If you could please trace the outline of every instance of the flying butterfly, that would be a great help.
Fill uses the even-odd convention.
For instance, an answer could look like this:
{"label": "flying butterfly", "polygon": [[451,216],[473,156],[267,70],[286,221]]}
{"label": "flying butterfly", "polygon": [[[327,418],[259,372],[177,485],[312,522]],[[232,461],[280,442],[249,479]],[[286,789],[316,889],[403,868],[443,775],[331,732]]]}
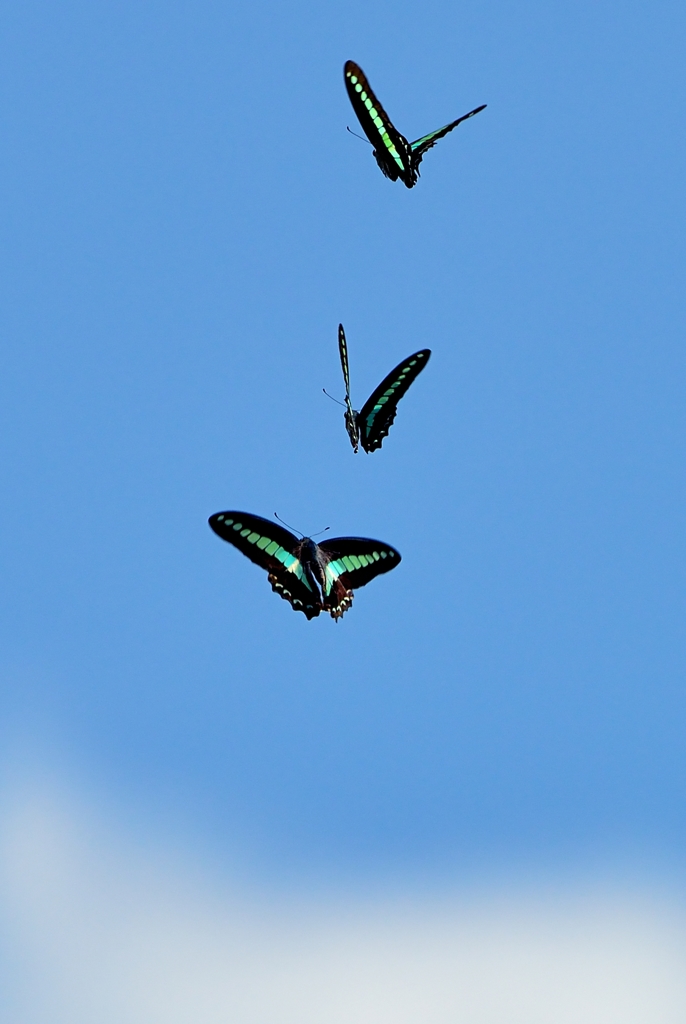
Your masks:
{"label": "flying butterfly", "polygon": [[345,386],[345,424],[353,449],[357,453],[360,444],[367,453],[380,448],[395,418],[398,403],[420,372],[424,369],[431,355],[431,350],[426,349],[416,352],[397,365],[383,380],[368,399],[359,412],[353,409],[350,394],[350,381],[347,345],[343,325],[339,323],[338,334],[339,351]]}
{"label": "flying butterfly", "polygon": [[434,146],[436,142],[464,121],[486,108],[485,103],[445,126],[411,143],[397,130],[374,94],[362,69],[354,61],[346,61],[344,68],[344,78],[347,91],[354,110],[367,137],[374,147],[373,154],[379,167],[385,176],[394,181],[400,178],[408,189],[415,185],[419,176],[419,165],[425,152]]}
{"label": "flying butterfly", "polygon": [[240,511],[226,511],[210,516],[209,521],[210,528],[222,539],[232,544],[251,560],[268,572],[268,578],[273,590],[290,603],[294,610],[303,612],[308,620],[317,617],[322,611],[327,612],[337,621],[352,605],[354,590],[365,585],[378,575],[392,570],[402,560],[399,552],[385,543],[367,538],[347,537],[335,538],[320,544],[307,537],[298,538],[287,529],[263,517]]}

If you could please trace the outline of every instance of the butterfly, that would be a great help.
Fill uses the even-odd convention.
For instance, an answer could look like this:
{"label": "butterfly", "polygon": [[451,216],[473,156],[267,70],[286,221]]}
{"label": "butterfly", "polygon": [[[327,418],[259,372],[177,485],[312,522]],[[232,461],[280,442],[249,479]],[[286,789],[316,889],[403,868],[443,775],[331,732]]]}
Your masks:
{"label": "butterfly", "polygon": [[381,447],[395,418],[398,403],[420,372],[425,368],[432,351],[428,349],[421,350],[408,357],[386,376],[365,403],[360,412],[353,409],[350,396],[350,383],[347,345],[343,325],[339,323],[338,334],[339,351],[346,392],[345,401],[345,424],[353,449],[357,453],[360,444],[369,453]]}
{"label": "butterfly", "polygon": [[365,585],[378,575],[392,570],[402,560],[399,552],[383,542],[365,538],[349,537],[335,538],[319,544],[307,537],[299,538],[283,527],[265,518],[245,512],[226,511],[210,516],[209,521],[210,528],[222,539],[232,544],[251,560],[268,572],[268,578],[273,590],[290,603],[294,610],[303,612],[309,621],[325,610],[337,621],[351,607],[354,590]]}
{"label": "butterfly", "polygon": [[347,91],[354,110],[366,135],[374,147],[373,156],[384,175],[394,181],[400,178],[407,188],[413,188],[420,174],[418,168],[425,152],[434,146],[436,142],[464,121],[486,108],[485,103],[443,127],[410,143],[395,127],[374,94],[364,73],[354,61],[346,61],[344,68],[344,78]]}

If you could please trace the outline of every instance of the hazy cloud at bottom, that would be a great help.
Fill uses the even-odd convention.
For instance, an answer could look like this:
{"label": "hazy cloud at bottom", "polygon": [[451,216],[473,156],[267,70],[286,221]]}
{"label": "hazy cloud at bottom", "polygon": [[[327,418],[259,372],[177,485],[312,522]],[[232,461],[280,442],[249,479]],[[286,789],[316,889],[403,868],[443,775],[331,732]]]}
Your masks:
{"label": "hazy cloud at bottom", "polygon": [[613,891],[596,885],[536,894],[532,888],[461,898],[447,891],[443,899],[410,894],[401,900],[322,896],[308,901],[242,894],[214,877],[208,884],[196,866],[184,867],[161,851],[154,855],[93,826],[90,811],[53,787],[33,785],[5,795],[2,829],[2,902],[6,1019],[14,1024],[93,1024],[182,1024],[426,1024],[578,1024],[677,1024],[686,1019],[686,987],[683,967],[686,948],[686,917],[646,887]]}

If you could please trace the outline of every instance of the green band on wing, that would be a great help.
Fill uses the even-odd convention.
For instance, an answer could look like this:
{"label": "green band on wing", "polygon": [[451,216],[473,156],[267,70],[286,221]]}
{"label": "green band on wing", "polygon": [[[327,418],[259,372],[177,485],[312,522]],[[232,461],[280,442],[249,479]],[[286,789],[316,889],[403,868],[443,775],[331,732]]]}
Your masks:
{"label": "green band on wing", "polygon": [[276,557],[284,566],[286,568],[290,570],[292,566],[298,562],[297,558],[289,552],[281,547],[279,547],[275,553]]}
{"label": "green band on wing", "polygon": [[343,556],[328,563],[325,570],[325,593],[329,595],[335,581],[344,573],[351,573],[372,565],[387,556],[386,552],[373,551],[375,552]]}
{"label": "green band on wing", "polygon": [[401,170],[405,171],[405,164],[398,153],[394,144],[387,133],[383,131],[382,136],[382,140],[384,144]]}
{"label": "green band on wing", "polygon": [[345,568],[340,560],[334,560],[325,566],[325,583],[324,590],[327,597],[330,593],[334,584]]}
{"label": "green band on wing", "polygon": [[292,573],[306,586],[308,590],[312,591],[312,588],[304,572],[301,562],[292,554],[279,546],[274,554],[278,561],[282,563],[287,571]]}
{"label": "green band on wing", "polygon": [[411,143],[410,147],[413,152],[432,139],[437,136],[447,128],[447,125]]}

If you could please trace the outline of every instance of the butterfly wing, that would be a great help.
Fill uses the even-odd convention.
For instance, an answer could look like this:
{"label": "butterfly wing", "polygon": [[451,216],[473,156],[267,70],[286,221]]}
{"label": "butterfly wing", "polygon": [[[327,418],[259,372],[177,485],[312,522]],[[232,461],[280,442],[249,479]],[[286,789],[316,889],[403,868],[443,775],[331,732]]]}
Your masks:
{"label": "butterfly wing", "polygon": [[361,444],[366,452],[371,452],[381,447],[383,440],[387,435],[394,420],[398,403],[418,375],[424,368],[430,357],[431,351],[427,349],[418,351],[396,366],[374,391],[361,410],[358,417]]}
{"label": "butterfly wing", "polygon": [[327,560],[324,570],[325,579],[323,588],[324,600],[324,608],[336,619],[342,616],[352,603],[354,590],[365,585],[378,575],[392,570],[402,560],[399,551],[380,541],[365,538],[343,537],[329,540],[318,546]]}
{"label": "butterfly wing", "polygon": [[226,511],[212,515],[209,519],[210,528],[222,539],[232,544],[248,558],[268,572],[268,578],[273,590],[290,603],[294,610],[301,611],[310,619],[319,615],[322,607],[320,597],[309,581],[299,558],[301,541],[289,531],[272,521],[256,515],[238,511]]}
{"label": "butterfly wing", "polygon": [[374,94],[364,73],[358,65],[352,61],[347,61],[344,67],[344,79],[349,98],[361,126],[374,148],[374,155],[378,164],[384,175],[394,181],[401,178],[408,187],[412,187],[416,178],[412,179],[412,159],[408,141],[397,130]]}
{"label": "butterfly wing", "polygon": [[343,325],[339,323],[338,332],[339,353],[346,391],[346,400],[350,401],[350,387],[349,364],[347,346]]}
{"label": "butterfly wing", "polygon": [[359,442],[359,432],[357,424],[357,418],[352,406],[350,394],[350,384],[348,355],[346,338],[342,324],[339,324],[338,335],[339,354],[343,373],[346,393],[345,398],[346,409],[345,416],[346,429],[355,452],[358,452]]}
{"label": "butterfly wing", "polygon": [[486,104],[478,107],[447,125],[419,139],[414,142],[410,143],[410,149],[412,156],[412,166],[416,170],[419,165],[425,152],[436,144],[436,142],[447,134],[464,121],[474,116],[485,108]]}

